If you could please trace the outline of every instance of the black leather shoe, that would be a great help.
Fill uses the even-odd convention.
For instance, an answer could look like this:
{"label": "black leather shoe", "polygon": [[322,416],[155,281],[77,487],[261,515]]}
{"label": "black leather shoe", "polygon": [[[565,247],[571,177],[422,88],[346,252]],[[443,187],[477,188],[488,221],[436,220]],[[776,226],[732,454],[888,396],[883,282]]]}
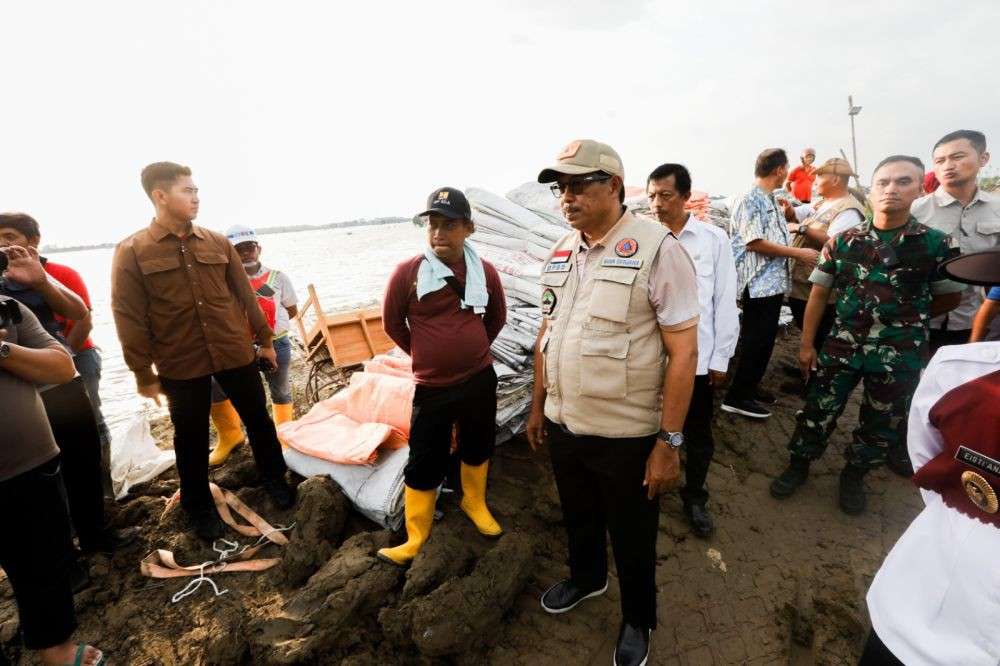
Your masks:
{"label": "black leather shoe", "polygon": [[559,614],[567,612],[586,599],[604,594],[608,587],[607,579],[602,588],[594,589],[584,589],[567,579],[553,585],[541,597],[542,608],[548,613]]}
{"label": "black leather shoe", "polygon": [[214,506],[194,513],[189,513],[189,517],[194,526],[194,530],[197,536],[207,541],[213,541],[221,537],[225,532],[225,526],[218,514]]}
{"label": "black leather shoe", "polygon": [[707,510],[704,504],[692,504],[684,506],[684,511],[693,532],[696,536],[703,538],[709,537],[714,531],[714,522],[710,514]]}
{"label": "black leather shoe", "polygon": [[849,515],[857,515],[863,513],[866,507],[866,498],[863,479],[867,470],[853,465],[847,464],[841,473],[839,487],[839,505],[843,512]]}
{"label": "black leather shoe", "polygon": [[134,542],[138,535],[138,528],[116,529],[118,530],[105,529],[94,536],[86,539],[80,538],[80,550],[86,555],[98,553],[110,556],[119,550]]}
{"label": "black leather shoe", "polygon": [[92,582],[85,561],[78,557],[70,564],[68,575],[73,595],[85,589],[91,586]]}
{"label": "black leather shoe", "polygon": [[271,497],[275,504],[280,509],[289,509],[295,505],[296,497],[296,491],[287,482],[283,477],[263,481],[263,486],[266,491]]}
{"label": "black leather shoe", "polygon": [[651,630],[634,626],[627,623],[622,623],[614,656],[614,666],[645,666],[648,658],[650,644]]}
{"label": "black leather shoe", "polygon": [[779,499],[784,499],[790,497],[808,478],[809,474],[810,460],[799,458],[792,458],[788,467],[770,484],[770,493],[772,497]]}
{"label": "black leather shoe", "polygon": [[887,453],[886,465],[892,472],[904,478],[911,478],[914,473],[913,467],[907,451],[905,447],[900,447],[899,449],[891,450]]}

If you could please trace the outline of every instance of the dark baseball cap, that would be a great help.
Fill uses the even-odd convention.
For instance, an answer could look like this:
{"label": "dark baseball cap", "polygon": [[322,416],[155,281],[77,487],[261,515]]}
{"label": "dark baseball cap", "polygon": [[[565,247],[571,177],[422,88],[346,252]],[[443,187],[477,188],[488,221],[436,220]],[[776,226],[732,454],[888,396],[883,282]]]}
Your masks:
{"label": "dark baseball cap", "polygon": [[449,187],[443,187],[432,192],[427,201],[427,209],[417,215],[418,218],[436,213],[452,219],[460,219],[471,220],[472,216],[471,208],[467,198],[461,190]]}

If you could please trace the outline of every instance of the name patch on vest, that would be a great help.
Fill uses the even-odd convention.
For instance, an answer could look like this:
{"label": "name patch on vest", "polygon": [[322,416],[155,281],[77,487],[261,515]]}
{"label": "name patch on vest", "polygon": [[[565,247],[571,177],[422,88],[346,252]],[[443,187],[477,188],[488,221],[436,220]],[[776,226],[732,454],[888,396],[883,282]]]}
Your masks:
{"label": "name patch on vest", "polygon": [[641,259],[637,259],[618,257],[604,257],[601,262],[601,267],[620,267],[638,269],[642,268],[643,260]]}
{"label": "name patch on vest", "polygon": [[959,446],[955,455],[955,459],[979,470],[1000,478],[1000,461],[994,459],[972,450],[965,446]]}
{"label": "name patch on vest", "polygon": [[571,270],[572,264],[568,263],[550,263],[545,266],[544,271],[546,273],[552,273],[567,272]]}
{"label": "name patch on vest", "polygon": [[557,303],[557,298],[555,292],[550,287],[543,292],[541,299],[541,311],[544,316],[550,316],[554,310]]}

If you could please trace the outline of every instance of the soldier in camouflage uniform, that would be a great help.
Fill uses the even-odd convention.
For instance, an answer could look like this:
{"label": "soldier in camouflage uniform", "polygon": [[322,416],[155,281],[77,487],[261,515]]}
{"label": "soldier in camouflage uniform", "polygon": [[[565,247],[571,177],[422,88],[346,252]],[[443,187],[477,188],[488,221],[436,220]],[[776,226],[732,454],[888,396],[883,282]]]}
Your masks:
{"label": "soldier in camouflage uniform", "polygon": [[[853,389],[863,380],[864,390],[858,425],[845,452],[847,463],[840,477],[840,506],[849,515],[864,511],[863,474],[885,462],[887,451],[904,448],[908,407],[927,354],[928,324],[931,317],[956,307],[963,286],[945,279],[937,270],[938,264],[956,253],[947,234],[925,227],[909,215],[909,205],[921,192],[923,166],[916,157],[888,157],[874,172],[871,196],[875,216],[826,242],[819,263],[809,279],[813,284],[806,310],[799,361],[805,377],[815,367],[817,375],[809,388],[805,406],[797,415],[797,426],[788,445],[791,456],[790,466],[771,484],[771,494],[778,498],[789,497],[807,479],[810,462],[820,457]],[[838,291],[835,323],[817,358],[812,342],[831,289]]]}

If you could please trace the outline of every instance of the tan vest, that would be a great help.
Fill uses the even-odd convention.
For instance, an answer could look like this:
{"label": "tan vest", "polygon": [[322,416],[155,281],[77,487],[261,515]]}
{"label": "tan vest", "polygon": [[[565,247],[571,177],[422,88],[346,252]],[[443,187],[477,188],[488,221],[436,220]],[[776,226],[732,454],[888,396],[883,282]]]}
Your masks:
{"label": "tan vest", "polygon": [[[820,214],[814,214],[801,223],[803,227],[819,225],[826,229],[840,213],[850,209],[857,210],[864,218],[864,210],[852,195],[847,194],[826,209]],[[795,259],[792,263],[791,277],[793,282],[790,297],[802,300],[808,300],[812,285],[808,278],[816,267],[807,265]],[[796,234],[792,242],[792,247],[822,250],[822,246],[803,234]],[[836,299],[836,294],[831,292],[828,303],[833,303]],[[823,202],[819,201],[813,204],[817,210],[822,206]]]}
{"label": "tan vest", "polygon": [[621,438],[651,435],[660,429],[665,353],[656,314],[649,302],[648,284],[651,265],[668,230],[656,223],[637,219],[628,211],[608,233],[600,260],[591,260],[581,284],[577,261],[581,238],[576,230],[558,241],[541,275],[543,313],[548,325],[541,344],[544,362],[543,377],[547,392],[545,416],[576,434]]}

